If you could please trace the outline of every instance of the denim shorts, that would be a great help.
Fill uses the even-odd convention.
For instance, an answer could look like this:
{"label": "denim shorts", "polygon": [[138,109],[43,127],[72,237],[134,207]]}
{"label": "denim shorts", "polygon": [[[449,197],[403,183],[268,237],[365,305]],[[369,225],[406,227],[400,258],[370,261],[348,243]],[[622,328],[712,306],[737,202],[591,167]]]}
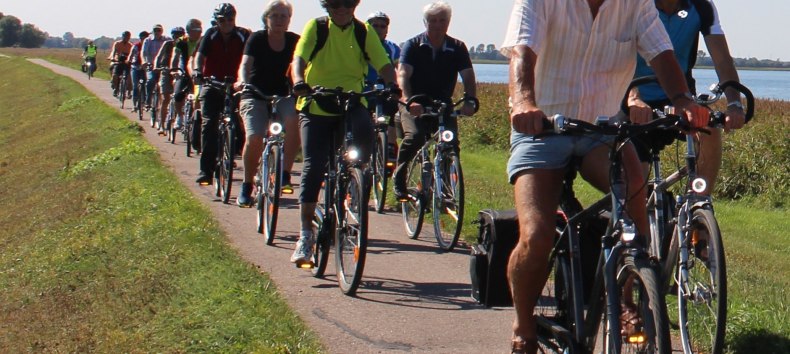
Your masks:
{"label": "denim shorts", "polygon": [[557,169],[566,167],[573,156],[582,157],[601,145],[610,145],[615,137],[594,134],[581,136],[557,135],[549,135],[535,139],[533,135],[519,133],[511,129],[511,154],[507,166],[507,170],[510,183],[514,185],[516,175],[523,171],[533,169]]}
{"label": "denim shorts", "polygon": [[[240,105],[239,112],[244,122],[247,137],[255,135],[266,136],[268,129],[269,113],[267,101],[251,98],[246,98],[241,100]],[[277,108],[280,119],[284,119],[296,116],[295,101],[292,97],[279,99]]]}
{"label": "denim shorts", "polygon": [[163,71],[161,75],[160,76],[160,80],[159,82],[161,94],[166,95],[172,94],[174,90],[173,85],[172,75],[170,73],[166,72]]}

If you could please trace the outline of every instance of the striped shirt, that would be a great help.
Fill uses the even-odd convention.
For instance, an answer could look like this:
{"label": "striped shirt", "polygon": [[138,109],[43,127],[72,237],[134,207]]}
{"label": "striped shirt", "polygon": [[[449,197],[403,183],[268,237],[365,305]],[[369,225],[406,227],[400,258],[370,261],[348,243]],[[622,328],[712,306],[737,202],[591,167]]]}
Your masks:
{"label": "striped shirt", "polygon": [[649,61],[661,52],[672,49],[671,43],[658,16],[653,0],[605,0],[594,19],[587,0],[516,0],[501,53],[509,58],[512,47],[525,44],[536,53],[535,90],[537,105],[547,115],[560,114],[593,122],[596,116],[604,115],[611,116],[618,112],[620,102],[630,81],[633,77],[638,53]]}

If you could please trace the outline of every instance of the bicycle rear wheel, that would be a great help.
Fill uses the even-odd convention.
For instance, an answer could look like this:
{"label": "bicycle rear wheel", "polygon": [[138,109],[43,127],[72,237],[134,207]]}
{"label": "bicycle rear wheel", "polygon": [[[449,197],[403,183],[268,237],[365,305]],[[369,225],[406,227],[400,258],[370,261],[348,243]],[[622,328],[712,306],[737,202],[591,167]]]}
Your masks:
{"label": "bicycle rear wheel", "polygon": [[185,106],[184,113],[184,121],[182,129],[182,137],[185,143],[186,147],[186,156],[189,157],[191,156],[192,147],[191,134],[192,136],[193,122],[192,118],[193,112],[193,106],[191,102],[187,102]]}
{"label": "bicycle rear wheel", "polygon": [[220,196],[223,203],[227,204],[229,201],[232,188],[233,167],[234,157],[233,141],[235,133],[234,133],[231,125],[226,123],[222,132],[221,133],[221,141],[219,161],[219,165],[217,171],[217,180],[218,196]]}
{"label": "bicycle rear wheel", "polygon": [[336,253],[335,262],[337,273],[338,283],[343,293],[350,296],[355,294],[361,282],[366,257],[368,224],[368,209],[369,189],[366,175],[361,168],[350,168],[347,181],[339,186],[338,200],[336,201],[339,223],[335,237]]}
{"label": "bicycle rear wheel", "polygon": [[454,248],[461,233],[464,211],[464,188],[463,175],[459,156],[454,153],[446,153],[439,161],[439,166],[435,166],[434,179],[434,188],[432,202],[432,209],[435,235],[439,246],[442,251],[450,251]]}
{"label": "bicycle rear wheel", "polygon": [[412,239],[417,239],[422,227],[425,211],[422,181],[422,164],[423,160],[421,152],[409,163],[406,180],[408,193],[411,199],[405,202],[401,202],[401,209],[406,235]]}
{"label": "bicycle rear wheel", "polygon": [[140,82],[135,84],[137,85],[138,98],[136,102],[136,106],[138,118],[138,120],[143,120],[145,101],[146,100],[145,96],[145,90],[146,88],[144,83]]}
{"label": "bicycle rear wheel", "polygon": [[176,135],[175,122],[176,118],[175,105],[174,99],[171,97],[168,109],[167,120],[168,139],[171,144],[174,144],[176,139]]}
{"label": "bicycle rear wheel", "polygon": [[264,234],[266,238],[266,244],[270,246],[273,242],[276,229],[281,190],[282,162],[282,151],[279,145],[274,144],[270,144],[268,150],[264,155],[262,178],[263,205],[259,206],[259,213],[262,213],[264,224]]}
{"label": "bicycle rear wheel", "polygon": [[[621,263],[617,276],[617,284],[621,302],[632,302],[637,315],[632,322],[633,331],[623,331],[606,336],[603,342],[607,352],[634,353],[642,354],[653,353],[668,354],[672,352],[671,342],[669,334],[669,323],[663,293],[661,289],[658,274],[647,257],[637,257],[627,254],[622,257]],[[612,336],[620,336],[620,351],[615,350],[614,345],[610,340]],[[605,310],[604,312],[603,331],[598,332],[607,333],[612,329],[607,322]],[[620,321],[619,317],[614,321]]]}
{"label": "bicycle rear wheel", "polygon": [[157,110],[159,102],[159,90],[157,86],[152,93],[151,102],[150,114],[151,118],[151,126],[152,128],[156,128],[157,120]]}
{"label": "bicycle rear wheel", "polygon": [[701,352],[718,354],[723,352],[724,346],[727,306],[727,282],[725,256],[720,232],[717,221],[712,210],[708,208],[701,208],[693,211],[686,238],[689,252],[688,267],[688,284],[678,284],[678,311],[681,339],[688,344],[687,348],[696,353]]}
{"label": "bicycle rear wheel", "polygon": [[125,75],[120,78],[118,88],[119,92],[118,93],[118,98],[120,102],[120,108],[123,109],[125,105],[126,95],[127,89],[127,80]]}
{"label": "bicycle rear wheel", "polygon": [[[334,216],[327,215],[328,207],[325,201],[325,192],[323,189],[319,195],[319,199],[313,217],[313,234],[315,238],[312,255],[313,265],[311,271],[314,277],[319,278],[323,277],[328,263],[330,250],[335,231],[334,222]],[[329,182],[325,180],[324,187],[325,189]]]}
{"label": "bicycle rear wheel", "polygon": [[378,132],[376,139],[372,162],[373,176],[373,196],[376,212],[380,214],[384,212],[384,207],[386,203],[387,181],[387,167],[386,165],[388,156],[387,153],[387,132]]}

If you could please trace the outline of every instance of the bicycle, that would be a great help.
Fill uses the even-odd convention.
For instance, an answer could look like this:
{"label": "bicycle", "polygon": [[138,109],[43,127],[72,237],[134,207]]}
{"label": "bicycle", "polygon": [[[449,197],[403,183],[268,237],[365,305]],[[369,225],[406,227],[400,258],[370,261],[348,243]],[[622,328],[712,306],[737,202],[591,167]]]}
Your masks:
{"label": "bicycle", "polygon": [[[184,112],[176,112],[175,93],[174,91],[170,96],[168,107],[168,111],[166,119],[166,131],[169,133],[167,138],[170,143],[174,145],[176,138],[176,134],[178,130],[183,130],[183,121],[182,123],[182,127],[176,130],[176,121],[178,117],[178,113],[181,113],[183,115]],[[171,68],[172,81],[176,82],[180,79],[181,75],[186,75],[185,71],[180,68]]]}
{"label": "bicycle", "polygon": [[188,93],[184,107],[184,123],[181,131],[182,137],[186,144],[186,156],[190,158],[193,148],[193,134],[195,134],[195,124],[201,120],[201,112],[198,106],[198,100],[200,89],[200,85],[193,85],[193,93]]}
{"label": "bicycle", "polygon": [[92,79],[93,76],[96,70],[95,59],[95,57],[87,57],[84,59],[84,63],[85,71],[87,75],[89,80]]}
{"label": "bicycle", "polygon": [[134,89],[137,93],[137,99],[134,103],[135,109],[138,116],[138,120],[142,120],[144,115],[144,111],[145,103],[147,95],[146,84],[146,74],[140,74],[141,78],[136,82],[134,83],[135,87]]}
{"label": "bicycle", "polygon": [[[722,353],[724,345],[727,305],[727,286],[726,263],[721,234],[713,208],[713,200],[708,196],[701,193],[707,189],[707,182],[697,175],[697,157],[693,130],[685,130],[685,138],[687,146],[685,157],[686,164],[662,180],[659,149],[650,149],[653,179],[649,181],[647,206],[650,225],[650,254],[661,262],[661,274],[665,293],[670,293],[674,285],[676,289],[680,335],[684,353],[689,354],[694,353],[693,347],[698,346],[703,352]],[[705,94],[694,97],[697,103],[707,107],[719,100],[727,88],[732,87],[744,95],[747,102],[746,116],[747,121],[754,116],[754,99],[752,93],[740,83],[729,81],[712,86],[710,95]],[[709,127],[723,127],[725,114],[711,109]],[[674,200],[669,189],[683,179],[687,181],[680,187],[686,189]],[[666,112],[655,110],[655,116],[666,117],[671,108],[667,107]],[[642,82],[650,82],[652,78],[645,78]],[[697,344],[691,341],[697,337]]]}
{"label": "bicycle", "polygon": [[[388,178],[396,165],[388,159],[389,155],[388,135],[389,123],[392,118],[384,113],[384,106],[383,102],[386,97],[375,97],[375,109],[373,115],[375,141],[370,164],[372,172],[372,195],[376,212],[380,214],[384,212],[384,208],[386,200],[386,195]],[[374,89],[383,90],[384,86],[383,82],[379,82],[374,85]]]}
{"label": "bicycle", "polygon": [[221,82],[214,76],[203,80],[204,85],[224,92],[224,107],[220,115],[217,126],[218,132],[218,146],[216,164],[214,171],[215,186],[216,196],[220,197],[223,203],[228,204],[231,195],[234,161],[239,140],[237,133],[237,127],[239,123],[238,111],[236,101],[233,85],[235,81],[235,77],[225,77]]}
{"label": "bicycle", "polygon": [[[633,125],[618,121],[619,116],[598,118],[596,124],[554,115],[550,129],[556,134],[598,134],[614,136],[614,141],[610,147],[610,193],[586,209],[582,209],[573,192],[573,179],[576,173],[573,164],[564,180],[555,238],[555,244],[549,257],[549,278],[554,280],[545,284],[542,295],[536,306],[538,344],[543,352],[562,353],[593,353],[600,339],[604,353],[670,353],[672,349],[669,334],[669,324],[665,301],[660,284],[661,276],[656,262],[638,237],[634,223],[625,215],[626,187],[623,177],[621,149],[631,137],[653,129],[670,129],[684,119],[678,116],[670,116],[641,125]],[[605,213],[609,213],[606,229],[600,239],[600,249],[594,275],[583,273],[580,232],[586,230],[581,226]],[[633,333],[621,332],[621,299],[633,300],[638,321],[628,323],[633,327]]]}
{"label": "bicycle", "polygon": [[[154,76],[154,78],[157,78],[157,82],[154,83],[154,87],[150,98],[151,102],[150,109],[151,128],[157,128],[158,120],[157,118],[161,93],[161,89],[158,80],[157,76]],[[154,69],[149,69],[149,71],[159,71],[166,70],[162,68],[156,68]]]}
{"label": "bicycle", "polygon": [[[407,108],[413,103],[421,103],[427,111],[418,119],[432,119],[436,126],[435,132],[426,137],[426,141],[408,166],[406,180],[409,199],[401,202],[402,217],[407,235],[413,239],[417,239],[421,231],[425,213],[429,209],[427,205],[430,200],[435,236],[441,251],[451,251],[456,245],[461,232],[464,214],[464,185],[462,168],[454,132],[446,128],[445,115],[448,108],[452,109],[466,102],[470,98],[465,98],[449,105],[439,100],[434,100],[425,95],[414,95],[404,104]],[[475,112],[479,107],[478,99],[474,99]],[[456,110],[450,116],[458,117],[461,113]]]}
{"label": "bicycle", "polygon": [[[127,72],[129,69],[129,65],[126,61],[126,57],[120,54],[117,60],[112,60],[112,63],[116,66],[116,70],[120,70],[121,72],[118,80],[118,84],[115,89],[117,93],[117,97],[120,103],[120,108],[123,109],[125,104],[129,83],[127,82],[128,78]],[[120,69],[117,68],[120,66]]]}
{"label": "bicycle", "polygon": [[331,244],[335,245],[335,259],[336,273],[340,289],[345,295],[353,296],[360,285],[366,259],[368,236],[368,207],[370,188],[370,171],[360,160],[360,152],[352,145],[354,141],[349,114],[360,105],[362,97],[370,97],[384,93],[389,94],[389,89],[383,91],[376,89],[361,93],[345,92],[341,89],[328,89],[321,87],[314,87],[312,92],[308,97],[326,96],[335,97],[343,108],[343,141],[339,144],[332,135],[332,145],[337,147],[329,156],[328,167],[323,186],[323,191],[319,198],[313,220],[314,234],[317,238],[313,245],[312,272],[315,277],[323,277],[328,261]]}

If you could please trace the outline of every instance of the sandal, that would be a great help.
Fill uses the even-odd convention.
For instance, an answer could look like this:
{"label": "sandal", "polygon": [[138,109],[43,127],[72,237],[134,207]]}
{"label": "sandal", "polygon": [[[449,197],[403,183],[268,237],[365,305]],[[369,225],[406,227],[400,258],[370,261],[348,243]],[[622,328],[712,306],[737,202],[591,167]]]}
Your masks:
{"label": "sandal", "polygon": [[511,354],[526,354],[537,353],[538,348],[538,344],[537,339],[533,339],[527,340],[519,338],[515,338],[517,339],[512,339],[511,344]]}
{"label": "sandal", "polygon": [[620,331],[622,336],[631,336],[637,334],[642,326],[643,322],[634,304],[622,304],[621,307],[620,323],[621,327]]}

